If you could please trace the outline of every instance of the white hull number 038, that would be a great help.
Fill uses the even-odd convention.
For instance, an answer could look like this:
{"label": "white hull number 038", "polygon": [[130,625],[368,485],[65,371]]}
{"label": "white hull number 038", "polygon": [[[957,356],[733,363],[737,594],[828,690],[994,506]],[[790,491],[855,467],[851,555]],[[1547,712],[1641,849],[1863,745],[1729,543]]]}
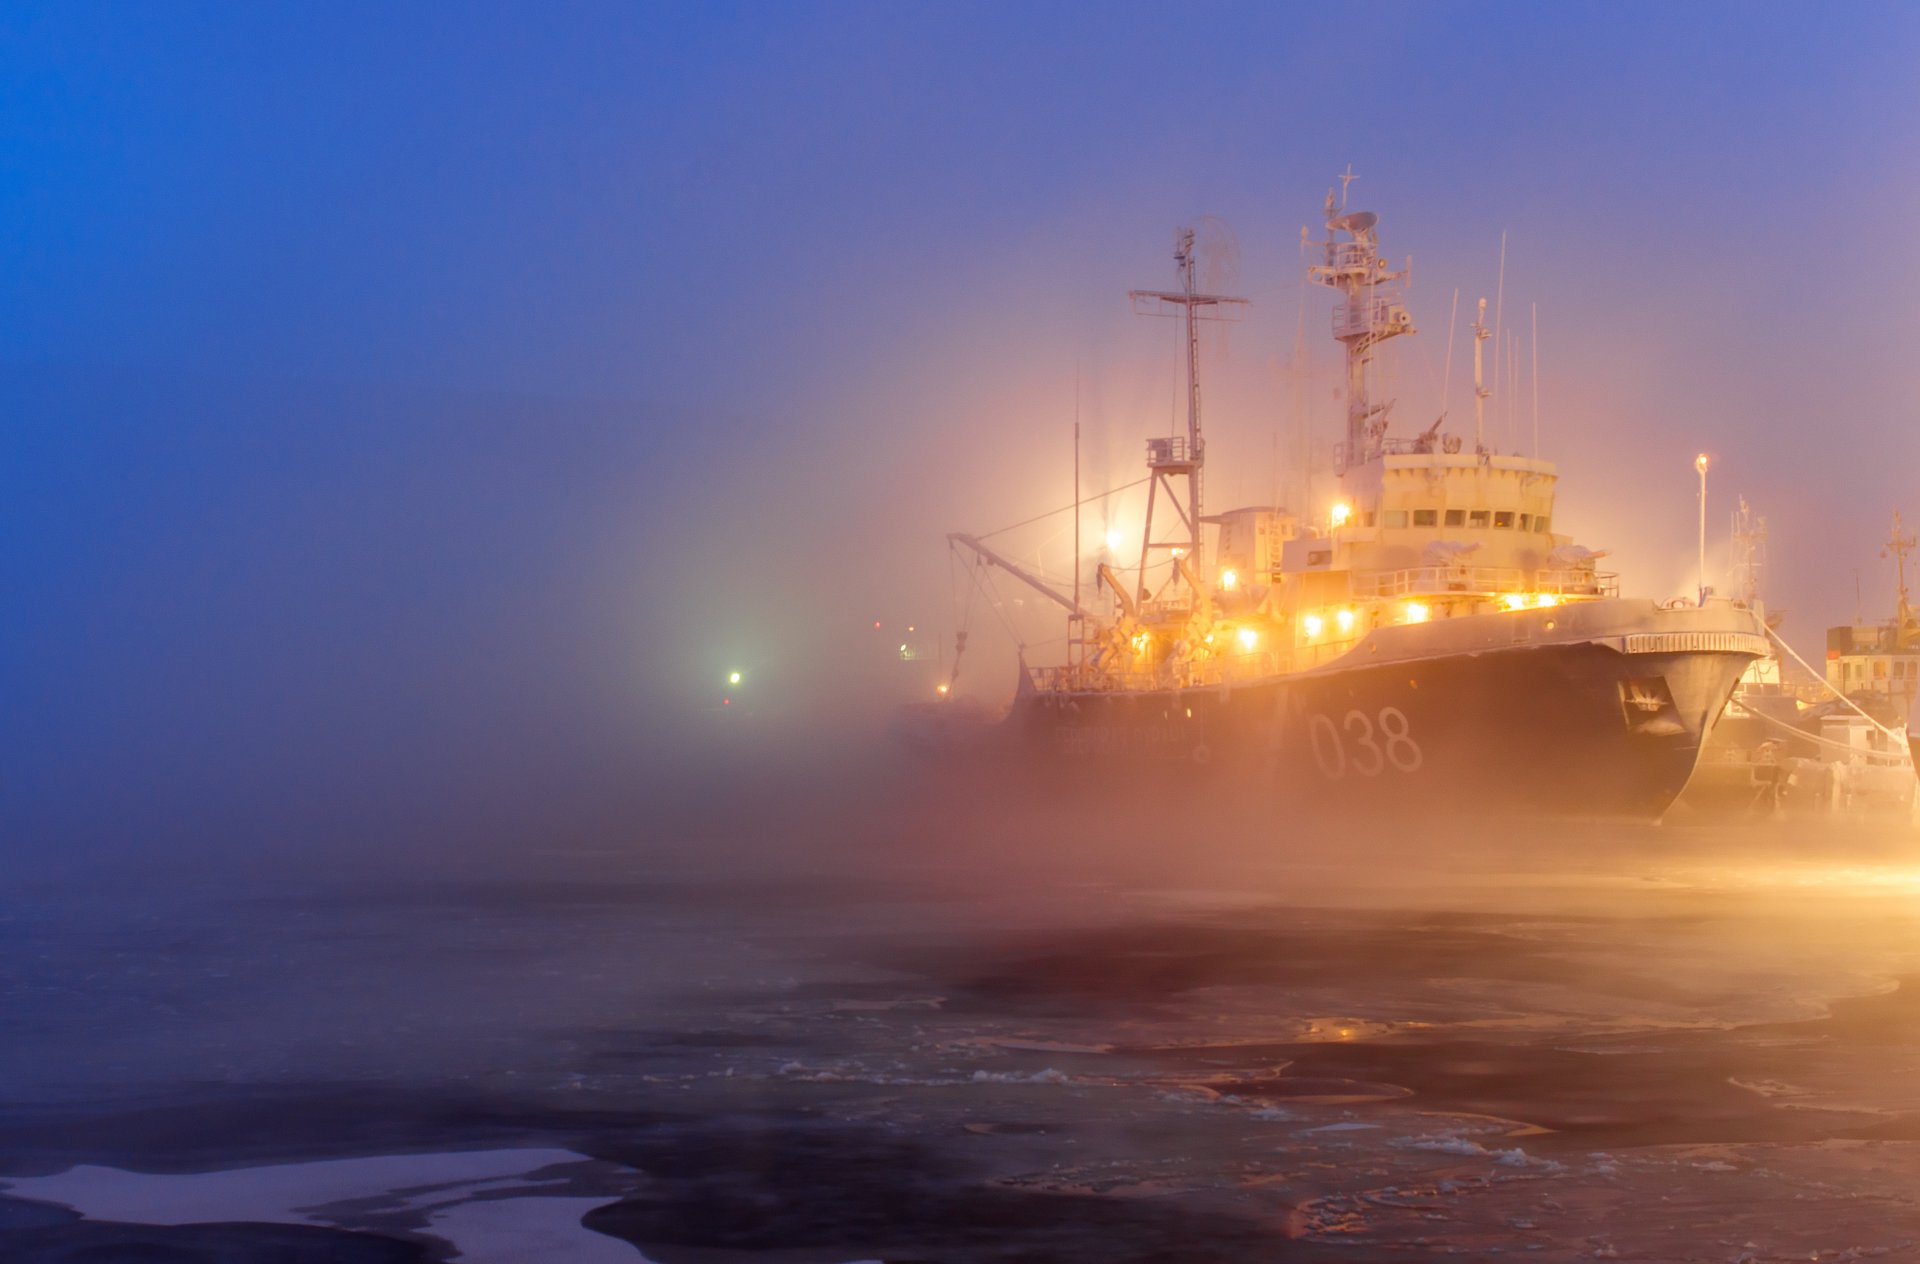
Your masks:
{"label": "white hull number 038", "polygon": [[1423,766],[1423,752],[1411,737],[1409,721],[1400,708],[1389,706],[1378,711],[1377,720],[1358,709],[1348,711],[1338,726],[1325,714],[1314,714],[1309,723],[1309,735],[1316,764],[1323,775],[1330,780],[1342,779],[1350,771],[1369,777],[1378,776],[1389,766],[1408,774]]}

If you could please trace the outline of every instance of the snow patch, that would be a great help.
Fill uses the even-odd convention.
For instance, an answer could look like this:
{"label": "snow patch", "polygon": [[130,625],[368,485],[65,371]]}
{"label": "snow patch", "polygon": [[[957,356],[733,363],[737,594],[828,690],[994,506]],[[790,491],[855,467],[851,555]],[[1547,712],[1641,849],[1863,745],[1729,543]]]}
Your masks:
{"label": "snow patch", "polygon": [[1035,1084],[1066,1084],[1071,1082],[1070,1077],[1057,1069],[1048,1068],[1025,1076],[1015,1072],[991,1072],[983,1070],[975,1071],[972,1076],[972,1083]]}

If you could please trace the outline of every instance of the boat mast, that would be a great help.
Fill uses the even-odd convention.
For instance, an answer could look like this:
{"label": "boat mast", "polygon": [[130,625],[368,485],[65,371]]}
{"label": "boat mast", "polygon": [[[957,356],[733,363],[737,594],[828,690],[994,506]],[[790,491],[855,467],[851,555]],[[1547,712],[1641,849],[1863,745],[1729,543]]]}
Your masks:
{"label": "boat mast", "polygon": [[[1401,302],[1397,284],[1407,278],[1409,268],[1391,272],[1378,254],[1377,215],[1371,212],[1345,210],[1349,184],[1356,178],[1350,169],[1341,175],[1342,188],[1338,204],[1331,189],[1324,204],[1328,237],[1324,244],[1324,263],[1309,268],[1310,279],[1339,292],[1343,300],[1333,313],[1333,336],[1345,346],[1347,371],[1347,421],[1345,442],[1336,450],[1336,470],[1341,474],[1384,454],[1389,404],[1372,405],[1367,395],[1366,370],[1375,346],[1391,337],[1415,331],[1411,318]],[[1338,240],[1341,232],[1348,234],[1347,241]]]}
{"label": "boat mast", "polygon": [[1891,535],[1882,552],[1882,557],[1892,555],[1896,562],[1897,597],[1895,637],[1895,648],[1905,648],[1910,643],[1920,643],[1920,631],[1909,603],[1909,594],[1904,575],[1904,558],[1915,547],[1916,537],[1912,531],[1903,531],[1903,520],[1897,509],[1893,514]]}
{"label": "boat mast", "polygon": [[1767,535],[1766,518],[1751,512],[1744,496],[1740,496],[1734,517],[1732,535],[1735,559],[1734,586],[1739,599],[1751,609],[1759,610],[1761,606],[1761,593]]}
{"label": "boat mast", "polygon": [[[1178,438],[1149,440],[1149,464],[1154,477],[1143,536],[1139,588],[1144,598],[1149,555],[1156,547],[1183,548],[1194,572],[1205,584],[1208,571],[1201,565],[1203,544],[1201,515],[1204,444],[1201,431],[1201,390],[1199,378],[1198,322],[1203,319],[1229,319],[1228,312],[1246,306],[1247,299],[1200,293],[1195,289],[1194,229],[1185,226],[1176,233],[1175,263],[1182,288],[1177,292],[1131,290],[1128,295],[1142,314],[1165,315],[1178,308],[1185,322],[1187,397],[1187,433],[1183,443]],[[1183,475],[1188,479],[1185,511],[1188,538],[1184,546],[1153,540],[1154,494],[1168,475]]]}

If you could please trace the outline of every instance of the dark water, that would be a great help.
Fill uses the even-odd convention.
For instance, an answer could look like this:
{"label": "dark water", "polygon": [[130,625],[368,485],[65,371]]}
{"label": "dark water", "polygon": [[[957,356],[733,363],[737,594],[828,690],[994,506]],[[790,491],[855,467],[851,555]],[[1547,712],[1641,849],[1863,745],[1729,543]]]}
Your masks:
{"label": "dark water", "polygon": [[[0,1047],[0,1173],[19,1182],[0,1203],[0,1259],[398,1260],[520,1258],[712,1261],[1360,1259],[1515,1253],[1538,1259],[1848,1259],[1912,1255],[1920,1225],[1920,843],[1910,829],[1538,827],[1342,837],[1138,838],[1051,819],[974,833],[900,821],[791,849],[715,841],[476,857],[438,867],[120,882],[68,878],[15,892],[0,919],[8,1039]],[[88,1204],[117,1174],[215,1174],[298,1163],[311,1195],[243,1193],[200,1214],[182,1184],[111,1186],[120,1202]],[[540,1205],[581,1229],[533,1251],[497,1225]],[[527,1154],[512,1176],[440,1172],[427,1155]],[[413,1166],[335,1180],[332,1162],[399,1155]]]}

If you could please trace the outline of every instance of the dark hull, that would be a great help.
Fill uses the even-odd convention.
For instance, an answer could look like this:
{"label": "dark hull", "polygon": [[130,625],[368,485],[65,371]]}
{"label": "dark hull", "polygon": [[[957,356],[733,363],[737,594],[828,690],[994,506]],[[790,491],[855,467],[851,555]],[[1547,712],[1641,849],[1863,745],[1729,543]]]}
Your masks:
{"label": "dark hull", "polygon": [[1061,778],[1143,788],[1195,780],[1252,788],[1268,801],[1301,812],[1510,811],[1657,819],[1685,786],[1698,758],[1703,735],[1724,706],[1753,654],[1712,652],[1624,653],[1603,643],[1526,645],[1409,661],[1333,667],[1239,686],[1125,694],[1089,693],[1022,694],[1005,724],[1027,759]]}

